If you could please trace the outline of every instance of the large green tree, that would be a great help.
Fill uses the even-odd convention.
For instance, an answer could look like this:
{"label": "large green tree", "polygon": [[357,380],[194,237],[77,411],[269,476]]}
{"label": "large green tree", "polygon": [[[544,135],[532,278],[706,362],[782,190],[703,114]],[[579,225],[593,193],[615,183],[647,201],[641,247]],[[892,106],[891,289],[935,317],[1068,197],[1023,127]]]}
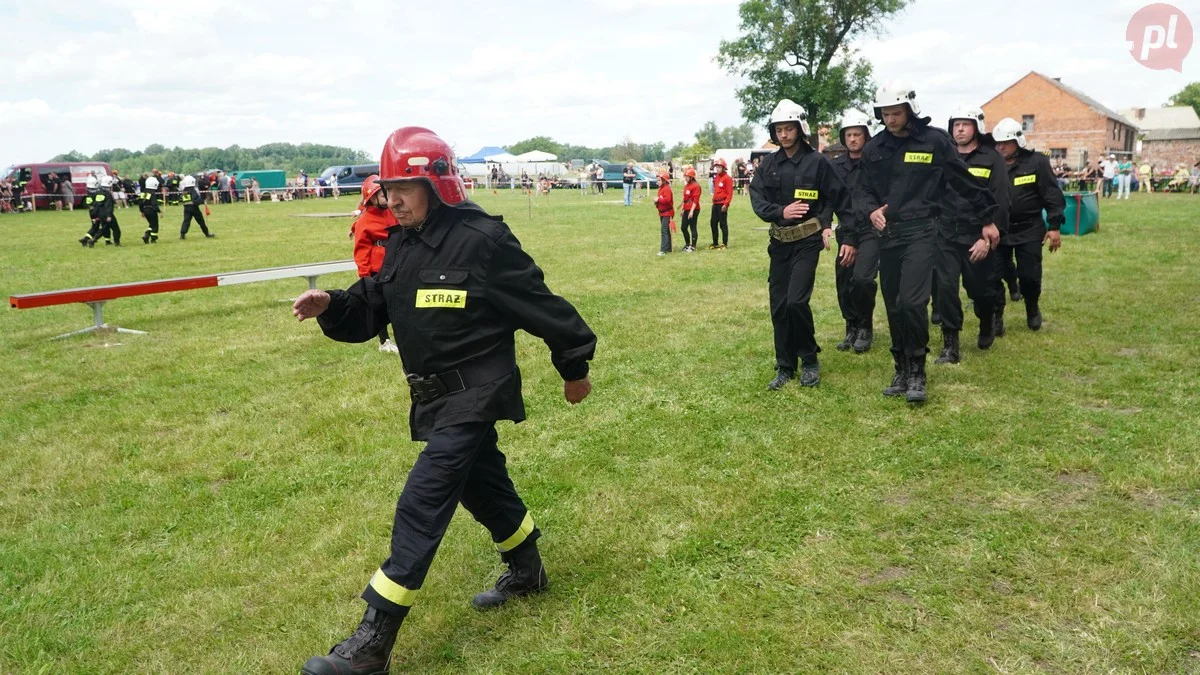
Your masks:
{"label": "large green tree", "polygon": [[537,136],[519,142],[507,147],[508,152],[517,155],[532,151],[537,151],[548,152],[559,157],[560,160],[563,159],[564,149],[563,145],[546,136]]}
{"label": "large green tree", "polygon": [[703,143],[712,148],[744,148],[752,144],[754,135],[754,125],[748,123],[738,126],[731,126],[719,130],[715,122],[709,121],[704,124],[700,130],[696,132],[695,136],[697,143]]}
{"label": "large green tree", "polygon": [[721,41],[717,61],[725,69],[746,79],[748,84],[737,91],[744,117],[751,122],[764,121],[780,98],[790,98],[806,108],[815,146],[819,125],[831,124],[843,110],[862,105],[871,99],[873,91],[871,63],[859,57],[850,44],[860,38],[881,33],[885,22],[906,6],[908,0],[749,0],[741,3],[739,10],[741,37],[732,41]]}
{"label": "large green tree", "polygon": [[1168,104],[1171,106],[1191,106],[1200,116],[1200,82],[1192,82],[1186,86],[1179,92],[1172,96]]}

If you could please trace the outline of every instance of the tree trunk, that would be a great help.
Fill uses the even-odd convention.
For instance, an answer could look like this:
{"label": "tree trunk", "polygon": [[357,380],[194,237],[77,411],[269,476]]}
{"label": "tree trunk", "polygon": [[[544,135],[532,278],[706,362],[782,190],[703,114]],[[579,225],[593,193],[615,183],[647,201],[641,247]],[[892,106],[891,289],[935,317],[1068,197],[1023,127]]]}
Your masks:
{"label": "tree trunk", "polygon": [[806,109],[811,132],[809,142],[814,150],[820,151],[819,130],[819,126],[816,121],[818,109],[810,104]]}

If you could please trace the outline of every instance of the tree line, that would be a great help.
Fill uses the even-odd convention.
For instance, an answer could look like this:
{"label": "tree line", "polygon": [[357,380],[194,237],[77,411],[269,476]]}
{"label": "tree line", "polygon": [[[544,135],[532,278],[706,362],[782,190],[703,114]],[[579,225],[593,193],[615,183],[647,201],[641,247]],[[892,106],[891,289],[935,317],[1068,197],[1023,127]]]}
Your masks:
{"label": "tree line", "polygon": [[330,165],[372,163],[378,159],[362,151],[336,146],[307,143],[296,145],[288,143],[272,143],[253,148],[245,148],[235,145],[224,148],[167,148],[160,144],[151,144],[143,150],[129,150],[122,148],[101,150],[89,156],[73,151],[55,156],[50,161],[82,162],[89,161],[105,162],[123,174],[134,175],[158,169],[189,173],[218,169],[228,172],[281,169],[291,175],[302,170],[309,174],[317,174]]}
{"label": "tree line", "polygon": [[719,148],[744,148],[753,146],[756,127],[748,123],[743,125],[718,128],[715,122],[708,121],[694,135],[694,142],[680,142],[668,148],[663,141],[640,145],[627,136],[620,144],[604,147],[590,147],[557,142],[548,136],[536,136],[505,147],[508,152],[516,154],[537,150],[554,154],[563,162],[573,159],[600,160],[615,162],[662,162],[672,159],[681,159],[688,161],[707,157]]}

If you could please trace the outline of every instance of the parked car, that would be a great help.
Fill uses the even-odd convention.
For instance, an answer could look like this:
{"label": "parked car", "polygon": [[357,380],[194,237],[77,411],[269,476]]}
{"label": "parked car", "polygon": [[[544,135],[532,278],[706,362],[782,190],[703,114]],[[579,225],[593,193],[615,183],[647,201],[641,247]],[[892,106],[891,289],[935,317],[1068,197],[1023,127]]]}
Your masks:
{"label": "parked car", "polygon": [[326,168],[317,179],[325,181],[325,185],[331,185],[332,178],[336,176],[340,192],[349,192],[360,191],[363,181],[372,174],[379,174],[379,164],[368,164],[366,165],[337,165]]}
{"label": "parked car", "polygon": [[[612,163],[602,161],[598,162],[604,167],[605,173],[605,181],[606,187],[615,187],[620,188],[624,181],[625,164]],[[643,189],[656,184],[657,177],[653,174],[640,167],[635,165],[634,170],[637,175],[635,179],[635,186]]]}

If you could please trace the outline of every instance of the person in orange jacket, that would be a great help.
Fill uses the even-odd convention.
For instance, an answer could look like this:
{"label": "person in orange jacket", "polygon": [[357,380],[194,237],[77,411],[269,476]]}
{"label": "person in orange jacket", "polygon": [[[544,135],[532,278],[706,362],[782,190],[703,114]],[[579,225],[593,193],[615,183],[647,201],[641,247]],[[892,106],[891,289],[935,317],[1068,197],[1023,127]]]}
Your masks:
{"label": "person in orange jacket", "polygon": [[701,187],[696,180],[696,172],[694,168],[688,167],[684,173],[686,180],[681,207],[683,212],[682,221],[682,229],[685,242],[684,252],[695,252],[695,245],[698,239],[697,224],[700,207]]}
{"label": "person in orange jacket", "polygon": [[[728,247],[728,209],[733,197],[733,179],[728,173],[727,162],[719,157],[712,166],[715,172],[713,179],[713,208],[710,218],[710,224],[712,235],[712,243],[709,250],[724,249]],[[718,226],[723,239],[718,244]]]}
{"label": "person in orange jacket", "polygon": [[660,230],[661,232],[659,257],[672,252],[671,226],[674,215],[673,193],[671,188],[669,175],[665,172],[659,172],[658,177],[658,192],[655,202],[660,220]]}
{"label": "person in orange jacket", "polygon": [[[398,223],[391,211],[387,208],[386,199],[379,184],[377,175],[371,175],[365,179],[362,185],[362,200],[355,213],[358,217],[351,226],[350,235],[354,242],[354,257],[360,278],[372,276],[382,268],[389,234],[387,230]],[[379,348],[381,352],[399,353],[397,345],[390,340],[386,322],[379,334]]]}

